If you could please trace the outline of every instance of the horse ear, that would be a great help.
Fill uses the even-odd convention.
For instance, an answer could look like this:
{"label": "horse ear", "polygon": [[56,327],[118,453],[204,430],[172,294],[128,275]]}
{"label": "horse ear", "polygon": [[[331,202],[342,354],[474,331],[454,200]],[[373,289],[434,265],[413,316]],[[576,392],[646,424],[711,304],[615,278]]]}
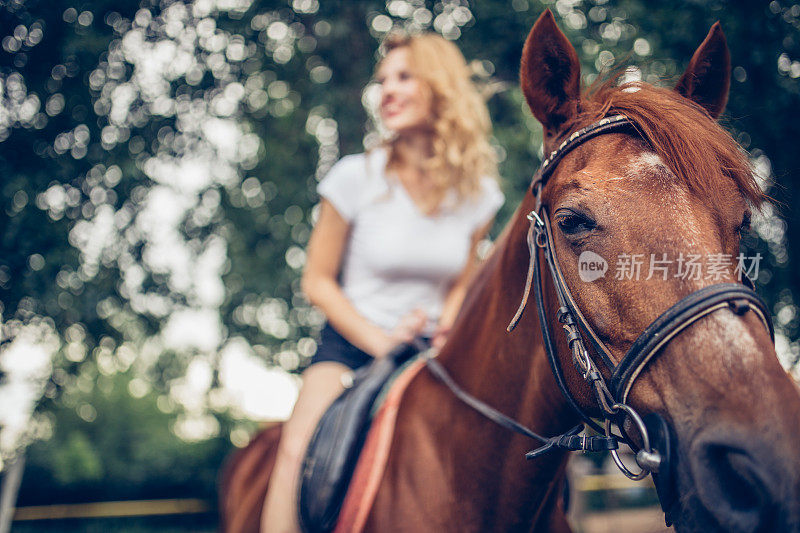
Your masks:
{"label": "horse ear", "polygon": [[533,114],[543,125],[546,137],[553,137],[565,122],[577,113],[580,94],[580,64],[574,48],[556,25],[552,14],[548,8],[540,16],[532,28],[526,40],[522,54],[520,78],[523,93]]}
{"label": "horse ear", "polygon": [[713,118],[717,118],[723,111],[727,102],[730,85],[730,55],[726,39],[718,21],[711,28],[705,39],[695,52],[686,71],[681,78],[675,88],[679,93],[695,102],[707,110]]}

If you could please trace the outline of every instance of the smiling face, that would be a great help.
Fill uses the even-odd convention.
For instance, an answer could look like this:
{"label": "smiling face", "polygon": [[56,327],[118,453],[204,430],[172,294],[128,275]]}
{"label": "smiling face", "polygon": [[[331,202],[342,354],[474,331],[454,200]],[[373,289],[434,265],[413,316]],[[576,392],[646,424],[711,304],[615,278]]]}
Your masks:
{"label": "smiling face", "polygon": [[380,116],[386,128],[398,134],[404,134],[419,130],[426,129],[432,123],[431,92],[426,83],[415,74],[412,68],[410,50],[406,47],[399,47],[390,51],[381,62],[377,72],[376,79],[381,88]]}

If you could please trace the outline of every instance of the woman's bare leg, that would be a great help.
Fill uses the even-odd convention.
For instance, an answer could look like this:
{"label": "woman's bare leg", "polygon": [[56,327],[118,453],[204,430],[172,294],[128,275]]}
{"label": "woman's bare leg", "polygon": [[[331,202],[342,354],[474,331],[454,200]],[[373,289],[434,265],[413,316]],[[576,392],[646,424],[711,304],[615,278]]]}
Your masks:
{"label": "woman's bare leg", "polygon": [[303,456],[317,423],[327,408],[342,391],[341,376],[351,369],[340,363],[326,361],[314,364],[303,373],[303,383],[291,417],[284,425],[275,465],[271,476],[262,514],[261,529],[262,533],[295,533],[299,531],[299,525],[297,521],[297,485]]}

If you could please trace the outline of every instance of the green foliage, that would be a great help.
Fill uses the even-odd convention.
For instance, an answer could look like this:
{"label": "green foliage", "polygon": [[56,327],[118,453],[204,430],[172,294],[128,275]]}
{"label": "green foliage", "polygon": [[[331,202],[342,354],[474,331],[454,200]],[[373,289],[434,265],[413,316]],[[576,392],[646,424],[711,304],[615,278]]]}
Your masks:
{"label": "green foliage", "polygon": [[54,477],[60,484],[67,485],[74,483],[97,481],[103,477],[104,471],[99,459],[97,451],[83,432],[73,431],[67,435],[59,452],[50,458]]}
{"label": "green foliage", "polygon": [[194,497],[214,500],[217,469],[230,449],[226,428],[230,431],[230,422],[222,416],[220,436],[195,442],[187,442],[176,438],[172,429],[176,416],[158,407],[169,403],[153,390],[140,398],[131,397],[128,385],[132,376],[125,374],[98,377],[98,386],[89,392],[73,391],[49,411],[45,424],[50,428],[49,437],[35,442],[27,451],[27,466],[20,493],[18,506],[62,502],[107,501],[131,499]]}

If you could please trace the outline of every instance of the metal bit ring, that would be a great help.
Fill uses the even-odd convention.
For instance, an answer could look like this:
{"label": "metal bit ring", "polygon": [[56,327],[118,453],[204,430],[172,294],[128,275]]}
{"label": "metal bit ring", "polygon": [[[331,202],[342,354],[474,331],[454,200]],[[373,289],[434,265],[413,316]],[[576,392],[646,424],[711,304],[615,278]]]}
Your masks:
{"label": "metal bit ring", "polygon": [[[657,451],[652,450],[648,433],[643,421],[636,411],[626,404],[616,403],[611,406],[614,411],[624,411],[632,420],[642,439],[642,448],[646,453],[648,457],[653,458],[650,462],[652,470],[639,465],[641,470],[637,473],[633,472],[626,467],[619,456],[618,450],[611,450],[610,452],[615,464],[626,477],[635,481],[642,480],[653,471],[658,471],[654,463],[660,463],[660,456]],[[605,433],[607,437],[611,437],[611,420],[605,419]]]}

